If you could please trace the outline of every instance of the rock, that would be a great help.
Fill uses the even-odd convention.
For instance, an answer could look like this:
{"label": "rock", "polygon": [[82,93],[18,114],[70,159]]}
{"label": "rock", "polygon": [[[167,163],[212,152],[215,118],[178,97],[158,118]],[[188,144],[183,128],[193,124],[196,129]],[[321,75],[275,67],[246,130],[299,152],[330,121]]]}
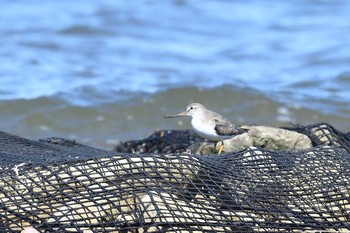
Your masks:
{"label": "rock", "polygon": [[116,146],[114,150],[118,152],[126,153],[139,154],[151,153],[160,154],[176,153],[178,154],[183,153],[190,154],[190,153],[194,154],[198,149],[202,142],[206,141],[199,136],[192,130],[158,130],[148,137],[144,139],[140,140],[134,140],[123,142]]}
{"label": "rock", "polygon": [[[214,142],[209,142],[196,134],[191,130],[159,130],[147,138],[142,140],[135,140],[122,143],[118,145],[114,150],[118,152],[139,154],[152,153],[156,153],[165,154],[169,153],[196,154],[209,154],[218,153],[213,151]],[[223,141],[225,143],[224,152],[237,152],[249,147],[267,148],[274,150],[294,150],[307,149],[312,147],[312,142],[307,135],[291,130],[266,126],[242,126],[242,128],[248,129],[248,132],[237,136],[231,139]],[[219,142],[216,149],[218,150],[221,142]]]}
{"label": "rock", "polygon": [[31,227],[27,227],[25,228],[20,232],[23,233],[39,233],[35,228]]}
{"label": "rock", "polygon": [[[205,219],[206,223],[202,227],[203,231],[218,232],[232,232],[232,227],[227,224],[215,224],[227,221],[230,217],[235,215],[236,212],[232,212],[226,211],[224,215],[219,211],[204,203],[201,203],[196,200],[192,201],[184,200],[179,196],[171,192],[149,191],[147,194],[137,198],[138,202],[134,212],[124,213],[117,217],[118,222],[125,222],[126,225],[137,225],[141,220],[145,225],[136,230],[138,232],[158,232],[162,231],[169,232],[178,231],[183,232],[187,232],[189,225],[196,225],[201,219]],[[164,223],[172,223],[173,227],[164,225]],[[231,221],[238,221],[238,218]],[[152,227],[157,224],[157,227]]]}
{"label": "rock", "polygon": [[224,149],[225,152],[235,151],[239,151],[249,147],[254,146],[253,136],[252,138],[249,132],[237,136],[231,139],[227,140],[224,141],[225,146]]}
{"label": "rock", "polygon": [[307,149],[312,147],[312,143],[309,137],[303,134],[294,131],[266,126],[244,126],[243,128],[250,130],[246,133],[224,141],[225,145],[225,152],[234,151],[238,151],[248,147],[268,148],[274,150],[298,150]]}
{"label": "rock", "polygon": [[[4,170],[0,177],[0,232],[36,233],[35,228],[43,232],[217,232],[289,232],[292,228],[293,232],[319,231],[328,232],[348,230],[350,204],[349,185],[350,150],[343,150],[349,147],[350,143],[346,136],[323,124],[319,126],[304,127],[303,131],[290,130],[259,126],[247,127],[250,131],[225,142],[225,151],[247,147],[243,151],[219,155],[167,154],[131,154],[114,152],[108,156],[103,152],[104,157],[95,149],[90,149],[58,140],[48,143],[32,143],[28,140],[19,140],[19,142],[4,143],[3,154],[14,154],[20,148],[30,155],[45,155],[49,149],[51,155],[66,154],[68,159],[64,162],[39,163],[29,164],[24,160],[13,169]],[[181,132],[160,131],[146,141],[134,141],[137,148],[162,151],[185,150],[197,151],[193,145],[211,150],[213,144],[202,140],[191,131]],[[314,139],[313,143],[316,147],[305,150],[311,143],[307,136]],[[80,153],[84,159],[74,160],[69,159]],[[91,155],[97,153],[93,158],[85,157],[86,153]],[[19,147],[22,142],[29,143],[23,148]],[[172,140],[178,142],[171,147]]]}

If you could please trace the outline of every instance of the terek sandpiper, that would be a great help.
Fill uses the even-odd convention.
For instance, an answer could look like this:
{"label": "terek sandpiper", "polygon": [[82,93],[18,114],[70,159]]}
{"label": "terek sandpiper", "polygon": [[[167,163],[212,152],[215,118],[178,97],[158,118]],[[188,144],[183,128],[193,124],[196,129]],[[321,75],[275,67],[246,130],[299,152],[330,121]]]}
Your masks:
{"label": "terek sandpiper", "polygon": [[167,116],[164,118],[172,118],[184,116],[192,116],[191,124],[195,132],[200,136],[210,141],[214,141],[214,152],[219,141],[222,143],[219,149],[218,154],[222,152],[224,145],[223,140],[230,139],[237,135],[242,134],[247,132],[247,130],[234,125],[224,117],[217,113],[207,109],[202,104],[198,103],[193,103],[188,105],[186,111],[180,113],[176,115]]}

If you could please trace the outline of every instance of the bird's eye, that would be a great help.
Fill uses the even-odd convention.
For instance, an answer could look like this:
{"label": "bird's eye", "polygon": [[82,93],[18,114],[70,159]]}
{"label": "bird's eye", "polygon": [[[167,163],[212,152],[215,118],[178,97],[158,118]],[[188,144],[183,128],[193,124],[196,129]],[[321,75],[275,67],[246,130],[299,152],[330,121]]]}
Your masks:
{"label": "bird's eye", "polygon": [[193,110],[195,108],[191,107],[190,106],[190,110]]}

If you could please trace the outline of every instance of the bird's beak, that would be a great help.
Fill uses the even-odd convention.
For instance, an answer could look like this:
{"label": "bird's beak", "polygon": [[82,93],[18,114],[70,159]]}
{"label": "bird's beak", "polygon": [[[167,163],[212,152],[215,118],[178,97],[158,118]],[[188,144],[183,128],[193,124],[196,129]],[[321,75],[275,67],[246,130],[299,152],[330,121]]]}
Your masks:
{"label": "bird's beak", "polygon": [[182,112],[178,114],[174,115],[166,116],[163,118],[174,118],[178,117],[187,116],[189,115],[187,111],[183,111],[185,112]]}

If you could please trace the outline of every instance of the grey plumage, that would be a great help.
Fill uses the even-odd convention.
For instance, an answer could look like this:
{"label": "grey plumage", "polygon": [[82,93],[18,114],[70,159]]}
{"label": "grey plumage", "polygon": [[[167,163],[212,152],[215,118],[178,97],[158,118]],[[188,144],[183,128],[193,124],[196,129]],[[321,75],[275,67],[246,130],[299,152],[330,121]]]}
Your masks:
{"label": "grey plumage", "polygon": [[215,128],[214,128],[217,134],[221,136],[233,136],[245,133],[248,130],[238,127],[237,127],[224,117],[221,115],[217,113],[210,110],[207,110],[207,113],[210,117],[212,119],[215,121]]}
{"label": "grey plumage", "polygon": [[217,123],[215,127],[215,130],[218,135],[227,136],[233,136],[245,133],[248,130],[239,127],[235,127],[235,126],[231,124],[231,126],[226,125],[218,123]]}

